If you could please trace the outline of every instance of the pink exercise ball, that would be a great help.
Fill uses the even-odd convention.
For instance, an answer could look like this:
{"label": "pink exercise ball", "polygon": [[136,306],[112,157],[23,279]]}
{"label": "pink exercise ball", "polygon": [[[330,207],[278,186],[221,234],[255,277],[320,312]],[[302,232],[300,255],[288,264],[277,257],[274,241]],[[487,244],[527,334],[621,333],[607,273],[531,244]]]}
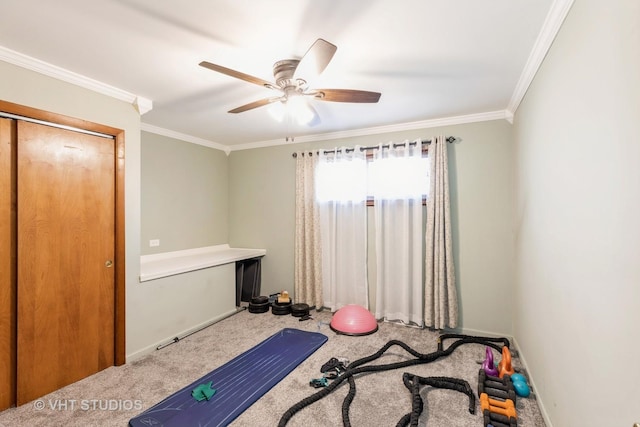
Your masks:
{"label": "pink exercise ball", "polygon": [[341,334],[353,336],[359,336],[371,334],[378,330],[378,325],[374,316],[365,308],[359,305],[351,304],[343,307],[334,313],[330,325],[331,329],[335,332]]}

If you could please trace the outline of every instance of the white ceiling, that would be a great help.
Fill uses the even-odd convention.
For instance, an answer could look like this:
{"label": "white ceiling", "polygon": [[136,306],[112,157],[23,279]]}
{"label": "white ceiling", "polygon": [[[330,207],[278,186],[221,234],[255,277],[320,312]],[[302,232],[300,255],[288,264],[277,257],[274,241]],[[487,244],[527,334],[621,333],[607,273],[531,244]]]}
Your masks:
{"label": "white ceiling", "polygon": [[[461,116],[477,117],[510,116],[527,87],[527,74],[534,72],[531,63],[544,57],[544,35],[551,40],[555,34],[547,19],[563,0],[187,0],[181,1],[157,0],[20,0],[5,3],[0,14],[0,59],[22,63],[36,63],[57,73],[119,90],[138,99],[143,111],[148,99],[154,107],[142,115],[143,129],[183,135],[233,148],[267,145],[295,135],[298,140],[324,134],[339,135],[365,133],[381,127],[391,129]],[[317,38],[324,38],[339,48],[315,87],[346,88],[382,92],[378,104],[359,104],[312,101],[323,122],[315,127],[288,126],[274,121],[265,106],[239,114],[227,114],[227,110],[274,94],[270,90],[198,66],[203,59],[273,82],[272,64],[280,59],[300,58]]]}

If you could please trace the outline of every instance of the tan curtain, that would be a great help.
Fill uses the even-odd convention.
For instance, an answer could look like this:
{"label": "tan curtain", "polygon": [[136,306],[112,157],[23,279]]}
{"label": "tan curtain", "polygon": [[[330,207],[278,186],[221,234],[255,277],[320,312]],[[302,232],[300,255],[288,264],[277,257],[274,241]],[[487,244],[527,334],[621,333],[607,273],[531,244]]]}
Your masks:
{"label": "tan curtain", "polygon": [[296,157],[296,190],[295,213],[295,239],[294,298],[297,303],[306,303],[319,309],[322,305],[323,300],[322,285],[322,264],[318,205],[315,200],[315,172],[319,157],[311,152],[297,152]]}
{"label": "tan curtain", "polygon": [[455,328],[458,323],[458,303],[452,245],[450,211],[447,147],[446,137],[439,136],[433,139],[429,147],[430,169],[430,187],[427,204],[425,276],[425,325],[436,329]]}

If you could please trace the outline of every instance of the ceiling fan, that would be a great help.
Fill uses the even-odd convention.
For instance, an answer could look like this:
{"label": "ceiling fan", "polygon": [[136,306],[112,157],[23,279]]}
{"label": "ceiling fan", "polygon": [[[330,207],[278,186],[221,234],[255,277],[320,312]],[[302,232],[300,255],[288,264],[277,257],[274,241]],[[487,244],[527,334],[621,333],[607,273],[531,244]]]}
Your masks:
{"label": "ceiling fan", "polygon": [[[308,82],[322,73],[333,57],[337,49],[336,46],[322,39],[317,39],[301,59],[287,59],[276,62],[273,67],[274,83],[231,69],[205,61],[202,61],[199,65],[214,71],[277,91],[277,96],[261,99],[230,110],[229,113],[239,113],[278,102],[291,104],[299,100],[310,98],[323,101],[357,103],[377,103],[382,94],[376,92],[348,89],[322,89],[310,88]],[[314,124],[319,122],[317,111],[307,103],[305,107],[309,113],[307,123]]]}

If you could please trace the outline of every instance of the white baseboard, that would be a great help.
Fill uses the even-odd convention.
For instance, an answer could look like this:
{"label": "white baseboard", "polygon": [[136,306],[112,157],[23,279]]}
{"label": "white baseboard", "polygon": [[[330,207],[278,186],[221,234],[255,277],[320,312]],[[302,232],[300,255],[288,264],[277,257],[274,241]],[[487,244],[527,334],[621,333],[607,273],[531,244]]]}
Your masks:
{"label": "white baseboard", "polygon": [[167,337],[153,344],[152,344],[126,356],[126,364],[141,358],[156,351],[159,346],[162,346],[175,340],[175,337],[183,337],[200,330],[227,318],[245,309],[239,307],[210,319],[178,333]]}
{"label": "white baseboard", "polygon": [[519,360],[523,367],[526,371],[528,375],[528,381],[531,388],[535,395],[536,400],[542,416],[544,420],[547,427],[554,427],[547,413],[546,409],[542,400],[539,395],[536,391],[537,389],[534,378],[529,368],[524,355],[516,339],[514,337],[512,340],[514,347],[517,351]]}
{"label": "white baseboard", "polygon": [[446,330],[443,332],[450,333],[456,333],[474,336],[485,336],[495,338],[501,338],[503,337],[509,339],[513,347],[517,352],[519,360],[528,374],[528,381],[531,388],[535,395],[536,400],[547,427],[554,427],[545,408],[543,401],[540,399],[540,395],[535,392],[537,389],[534,378],[527,364],[525,356],[515,337],[503,334],[498,334],[491,332],[478,330],[467,328],[455,328],[457,329]]}

